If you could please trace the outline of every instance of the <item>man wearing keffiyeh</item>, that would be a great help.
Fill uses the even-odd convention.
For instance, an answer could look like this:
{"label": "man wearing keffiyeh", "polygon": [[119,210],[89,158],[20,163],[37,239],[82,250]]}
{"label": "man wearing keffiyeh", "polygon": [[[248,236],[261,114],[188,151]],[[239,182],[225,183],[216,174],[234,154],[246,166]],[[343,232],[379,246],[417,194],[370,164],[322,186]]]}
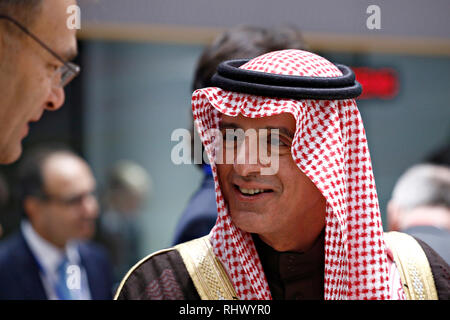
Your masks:
{"label": "man wearing keffiyeh", "polygon": [[[448,265],[425,244],[395,233],[385,236],[383,232],[376,190],[364,128],[354,99],[362,92],[349,67],[334,64],[315,54],[299,50],[283,50],[269,53],[250,60],[239,60],[222,63],[212,81],[214,86],[195,91],[192,98],[194,120],[210,161],[215,182],[218,216],[215,226],[208,236],[153,254],[139,262],[125,277],[116,295],[117,299],[404,299],[448,298],[449,278],[434,271],[440,268],[449,271]],[[228,134],[239,130],[245,132],[244,136]]]}

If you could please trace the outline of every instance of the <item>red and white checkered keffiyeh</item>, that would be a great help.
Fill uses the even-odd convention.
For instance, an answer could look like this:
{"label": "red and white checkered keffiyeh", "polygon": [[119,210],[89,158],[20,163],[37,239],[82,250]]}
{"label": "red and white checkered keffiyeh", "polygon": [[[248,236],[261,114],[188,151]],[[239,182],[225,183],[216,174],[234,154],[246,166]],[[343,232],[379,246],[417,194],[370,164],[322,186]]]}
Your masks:
{"label": "red and white checkered keffiyeh", "polygon": [[[240,299],[271,299],[270,290],[251,236],[234,225],[230,216],[220,188],[215,161],[216,156],[210,129],[218,129],[221,115],[235,116],[239,114],[253,118],[270,116],[290,112],[296,120],[296,130],[291,149],[292,156],[298,166],[315,184],[327,200],[325,240],[324,299],[391,299],[388,265],[375,183],[363,124],[354,99],[329,101],[325,100],[300,100],[271,98],[228,91],[213,87],[196,90],[192,97],[192,104],[194,120],[211,163],[215,183],[218,218],[209,236],[214,252],[226,269]],[[277,74],[319,77],[335,77],[343,75],[337,67],[325,59],[313,53],[297,50],[283,50],[262,55],[251,60],[239,68]]]}

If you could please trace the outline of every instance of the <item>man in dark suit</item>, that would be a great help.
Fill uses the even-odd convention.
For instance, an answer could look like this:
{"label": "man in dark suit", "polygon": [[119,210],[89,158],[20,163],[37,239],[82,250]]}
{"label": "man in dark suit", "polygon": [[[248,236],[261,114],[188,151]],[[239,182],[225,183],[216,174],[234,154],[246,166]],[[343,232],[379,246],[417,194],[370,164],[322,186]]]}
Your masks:
{"label": "man in dark suit", "polygon": [[93,193],[95,189],[95,180],[87,163],[71,151],[59,149],[41,149],[24,159],[20,172],[19,186],[23,219],[19,232],[3,242],[0,246],[0,299],[54,299],[67,300],[112,299],[112,280],[111,267],[104,251],[88,241],[95,233],[95,221],[98,215],[98,203]]}

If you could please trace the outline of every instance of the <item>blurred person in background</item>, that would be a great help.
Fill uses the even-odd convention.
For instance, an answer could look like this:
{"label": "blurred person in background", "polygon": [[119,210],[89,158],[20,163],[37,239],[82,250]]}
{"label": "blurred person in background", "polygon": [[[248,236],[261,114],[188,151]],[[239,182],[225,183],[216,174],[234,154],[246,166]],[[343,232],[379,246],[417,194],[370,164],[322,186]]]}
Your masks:
{"label": "blurred person in background", "polygon": [[[252,58],[268,52],[285,49],[306,49],[307,46],[303,39],[301,32],[295,27],[286,26],[282,27],[270,28],[243,25],[232,28],[217,36],[210,45],[205,48],[197,63],[192,86],[192,91],[211,86],[211,79],[220,63],[226,60]],[[174,245],[194,239],[208,234],[216,222],[217,214],[216,198],[213,178],[210,166],[201,160],[200,166],[203,172],[203,180],[200,187],[194,194],[180,218],[176,228],[173,241]],[[198,135],[196,130],[191,129],[191,137]]]}
{"label": "blurred person in background", "polygon": [[391,199],[388,204],[387,210],[388,214],[388,226],[391,231],[399,231],[407,233],[426,242],[430,246],[448,263],[450,263],[450,167],[445,165],[423,164],[418,164],[408,169],[398,180],[393,190]]}
{"label": "blurred person in background", "polygon": [[123,160],[118,162],[112,167],[107,175],[107,181],[104,193],[104,209],[100,216],[97,238],[105,247],[108,251],[112,261],[114,272],[114,277],[117,282],[123,277],[130,267],[136,263],[140,258],[139,251],[139,229],[137,223],[138,216],[150,194],[152,185],[150,176],[144,168],[135,162],[128,160]]}
{"label": "blurred person in background", "polygon": [[0,158],[0,164],[7,164],[17,160],[22,152],[21,141],[28,133],[30,123],[38,121],[45,111],[56,111],[63,105],[65,97],[63,88],[79,73],[79,67],[69,62],[77,55],[76,30],[67,28],[67,7],[76,4],[76,0],[0,0]]}
{"label": "blurred person in background", "polygon": [[70,300],[111,299],[112,293],[111,268],[106,254],[103,249],[89,241],[95,231],[95,223],[98,213],[98,203],[94,194],[96,183],[89,166],[83,159],[71,151],[58,148],[42,148],[36,150],[24,159],[19,168],[19,177],[20,201],[23,217],[19,232],[7,238],[0,246],[0,299],[51,299]]}

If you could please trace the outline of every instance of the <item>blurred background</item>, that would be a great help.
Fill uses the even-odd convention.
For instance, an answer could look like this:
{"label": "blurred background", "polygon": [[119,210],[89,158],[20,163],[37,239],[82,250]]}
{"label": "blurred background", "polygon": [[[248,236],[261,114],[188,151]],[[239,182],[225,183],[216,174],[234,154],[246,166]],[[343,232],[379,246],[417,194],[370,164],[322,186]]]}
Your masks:
{"label": "blurred background", "polygon": [[[190,107],[191,83],[196,63],[205,45],[227,28],[243,24],[266,26],[294,25],[300,28],[311,50],[336,63],[352,66],[365,92],[357,101],[365,125],[384,225],[386,226],[386,206],[396,180],[411,165],[426,160],[434,153],[450,144],[450,4],[447,0],[421,1],[417,0],[377,1],[353,0],[318,0],[312,1],[290,0],[267,1],[253,0],[184,0],[79,0],[81,11],[81,29],[79,33],[79,55],[76,61],[82,68],[81,74],[68,86],[66,104],[59,111],[46,113],[41,121],[32,126],[30,135],[24,140],[24,151],[36,145],[57,142],[66,144],[82,155],[92,167],[100,191],[106,188],[108,173],[117,161],[128,160],[142,167],[148,175],[151,185],[136,217],[139,221],[136,232],[140,257],[171,245],[176,223],[202,178],[202,172],[194,165],[174,165],[171,160],[171,150],[180,141],[171,141],[171,133],[178,128],[191,129],[191,112]],[[9,190],[0,218],[3,229],[2,239],[19,227],[19,218],[14,201],[14,182],[18,164],[0,167]],[[367,23],[371,14],[365,10],[374,4],[380,7],[380,29],[369,29]]]}

